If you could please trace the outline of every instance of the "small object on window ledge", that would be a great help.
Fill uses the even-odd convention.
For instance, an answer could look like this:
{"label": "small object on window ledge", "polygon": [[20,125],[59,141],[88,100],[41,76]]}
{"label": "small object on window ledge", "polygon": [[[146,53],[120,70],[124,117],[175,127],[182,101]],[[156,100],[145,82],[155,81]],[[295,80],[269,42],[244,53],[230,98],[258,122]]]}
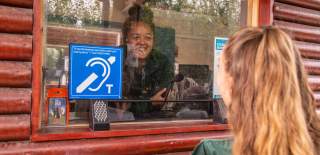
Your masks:
{"label": "small object on window ledge", "polygon": [[69,115],[69,106],[67,93],[67,89],[66,87],[54,86],[47,86],[47,91],[46,104],[45,109],[46,107],[45,116],[45,124],[48,126],[66,126],[68,125]]}
{"label": "small object on window ledge", "polygon": [[108,115],[108,103],[102,100],[91,100],[94,101],[90,103],[89,123],[89,128],[94,131],[109,130],[110,128],[110,121]]}

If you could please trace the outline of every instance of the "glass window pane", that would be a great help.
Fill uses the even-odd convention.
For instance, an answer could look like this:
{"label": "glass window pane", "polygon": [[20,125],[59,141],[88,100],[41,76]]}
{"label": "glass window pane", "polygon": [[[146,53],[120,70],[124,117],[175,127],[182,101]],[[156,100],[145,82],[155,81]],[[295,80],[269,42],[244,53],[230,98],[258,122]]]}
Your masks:
{"label": "glass window pane", "polygon": [[[126,121],[177,119],[207,119],[213,115],[212,96],[214,49],[214,37],[226,37],[240,28],[240,0],[45,0],[46,4],[45,27],[45,43],[43,69],[43,100],[48,100],[47,89],[54,87],[68,87],[69,65],[69,43],[76,43],[107,46],[119,46],[124,48],[123,89],[123,98],[118,102],[110,102],[109,107],[111,122]],[[90,100],[70,100],[70,124],[87,123]],[[46,101],[41,107],[46,107]]]}

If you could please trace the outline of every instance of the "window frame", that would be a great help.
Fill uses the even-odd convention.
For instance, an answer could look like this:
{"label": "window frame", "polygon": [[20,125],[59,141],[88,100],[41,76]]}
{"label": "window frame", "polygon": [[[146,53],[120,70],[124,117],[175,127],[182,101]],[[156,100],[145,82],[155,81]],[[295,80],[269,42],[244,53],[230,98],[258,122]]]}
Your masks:
{"label": "window frame", "polygon": [[[65,127],[68,131],[60,133],[52,133],[44,131],[41,127],[40,107],[41,103],[41,93],[42,69],[42,59],[44,48],[44,20],[43,16],[44,14],[44,8],[43,6],[44,0],[34,0],[33,8],[34,10],[33,39],[32,76],[32,103],[31,126],[31,141],[36,142],[45,141],[66,140],[88,138],[101,138],[112,137],[135,136],[149,135],[168,134],[197,132],[229,130],[230,128],[228,124],[214,124],[213,119],[202,120],[160,121],[146,122],[116,123],[115,124],[111,123],[111,129],[104,131],[93,131],[87,130],[89,127],[82,126],[83,131],[76,128]],[[246,11],[241,11],[241,23],[245,23],[250,26],[253,18],[247,19],[252,12],[252,8],[248,7],[253,5],[252,0],[241,0],[241,3],[245,2],[245,7]],[[131,126],[129,129],[125,129],[129,123]],[[270,3],[263,3],[263,5],[271,5],[271,1]],[[112,129],[112,127],[116,127],[118,129]],[[262,17],[261,13],[257,16]],[[269,20],[271,16],[269,12]]]}

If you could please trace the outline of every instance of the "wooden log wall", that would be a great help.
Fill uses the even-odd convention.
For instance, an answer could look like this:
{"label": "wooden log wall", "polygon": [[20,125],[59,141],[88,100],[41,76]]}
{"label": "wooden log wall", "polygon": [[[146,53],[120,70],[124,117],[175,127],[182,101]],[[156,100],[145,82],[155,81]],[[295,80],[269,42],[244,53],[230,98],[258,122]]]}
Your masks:
{"label": "wooden log wall", "polygon": [[0,141],[8,141],[29,140],[31,132],[30,122],[31,118],[31,89],[32,71],[31,67],[32,53],[32,47],[33,15],[33,0],[0,0]]}
{"label": "wooden log wall", "polygon": [[309,82],[314,92],[318,107],[320,108],[320,0],[275,0],[273,8],[273,13],[274,17],[273,24],[282,28],[288,31],[296,41],[296,43],[301,52],[304,62],[306,69],[309,75]]}

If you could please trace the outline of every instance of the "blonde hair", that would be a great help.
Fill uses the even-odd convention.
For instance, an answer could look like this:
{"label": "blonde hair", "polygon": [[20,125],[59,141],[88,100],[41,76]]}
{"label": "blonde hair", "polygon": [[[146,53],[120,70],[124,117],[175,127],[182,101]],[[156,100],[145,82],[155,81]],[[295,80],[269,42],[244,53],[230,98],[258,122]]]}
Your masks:
{"label": "blonde hair", "polygon": [[315,111],[316,107],[312,91],[308,85],[307,79],[299,52],[288,35],[278,28],[266,27],[264,28],[247,28],[240,31],[231,37],[225,48],[223,56],[225,63],[226,74],[230,75],[232,79],[231,94],[231,103],[229,107],[229,121],[233,127],[234,136],[233,155],[320,155],[320,121]]}

